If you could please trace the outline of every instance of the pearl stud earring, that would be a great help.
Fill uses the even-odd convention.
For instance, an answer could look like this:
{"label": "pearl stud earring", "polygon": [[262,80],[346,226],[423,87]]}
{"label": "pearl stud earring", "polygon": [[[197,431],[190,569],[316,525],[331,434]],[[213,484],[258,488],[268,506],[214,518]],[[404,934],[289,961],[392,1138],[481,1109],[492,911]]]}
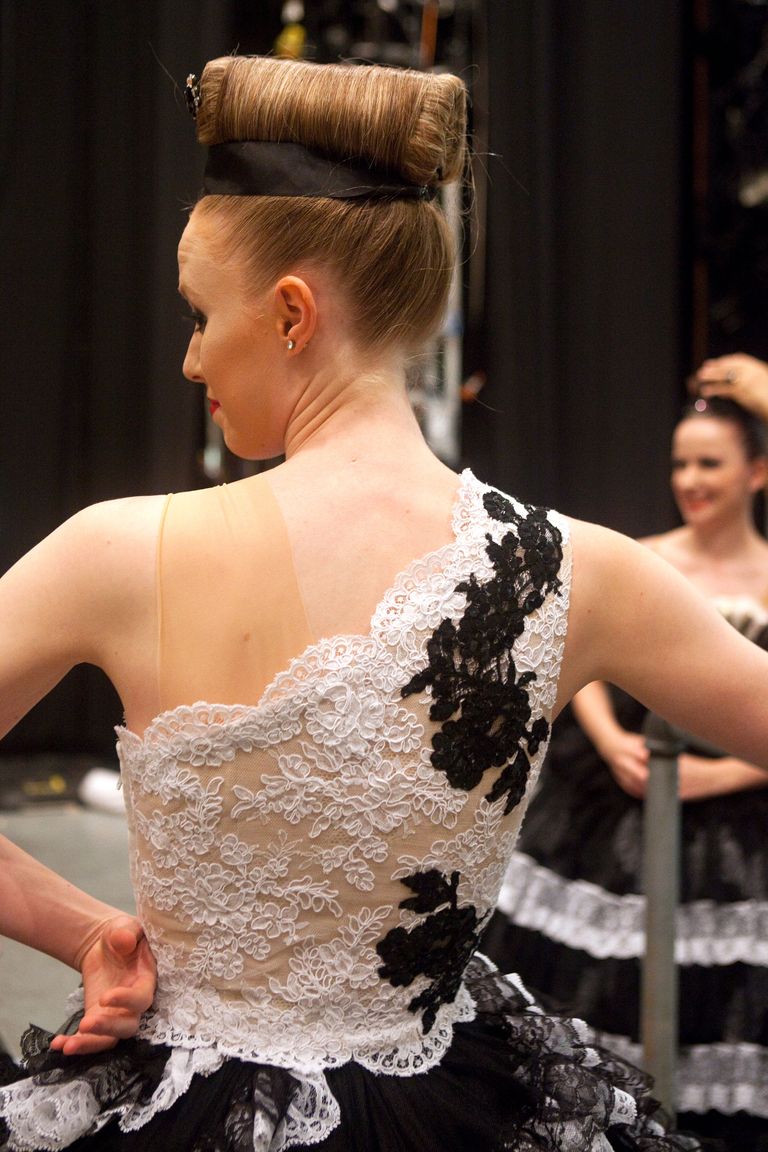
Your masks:
{"label": "pearl stud earring", "polygon": [[296,346],[296,342],[292,339],[287,340],[287,350],[290,351],[294,350]]}

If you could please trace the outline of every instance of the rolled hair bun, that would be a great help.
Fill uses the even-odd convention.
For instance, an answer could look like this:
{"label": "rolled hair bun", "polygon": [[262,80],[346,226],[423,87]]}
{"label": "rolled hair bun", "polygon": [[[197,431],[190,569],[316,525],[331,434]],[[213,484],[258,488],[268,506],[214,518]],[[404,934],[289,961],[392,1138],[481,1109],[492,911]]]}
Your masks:
{"label": "rolled hair bun", "polygon": [[686,404],[681,415],[679,422],[690,419],[715,419],[725,421],[734,425],[740,433],[747,458],[752,460],[768,455],[768,430],[762,420],[751,411],[729,397],[712,396],[703,401],[699,400]]}
{"label": "rolled hair bun", "polygon": [[[439,327],[448,297],[455,260],[455,239],[438,201],[412,197],[348,200],[308,196],[206,195],[194,210],[210,222],[221,259],[237,258],[245,269],[251,290],[259,293],[288,271],[323,268],[345,296],[344,313],[350,336],[363,348],[396,348],[410,354],[418,351]],[[352,159],[416,185],[446,184],[464,175],[466,92],[457,77],[364,65],[325,65],[258,57],[225,57],[210,62],[202,73],[197,121],[198,139],[207,146],[242,140],[297,143],[336,160]]]}
{"label": "rolled hair bun", "polygon": [[300,143],[334,158],[363,158],[373,167],[390,171],[415,184],[444,184],[460,179],[465,165],[466,88],[458,77],[371,65],[341,64],[326,65],[264,57],[222,57],[209,62],[202,73],[197,121],[198,140],[206,145],[242,140]]}

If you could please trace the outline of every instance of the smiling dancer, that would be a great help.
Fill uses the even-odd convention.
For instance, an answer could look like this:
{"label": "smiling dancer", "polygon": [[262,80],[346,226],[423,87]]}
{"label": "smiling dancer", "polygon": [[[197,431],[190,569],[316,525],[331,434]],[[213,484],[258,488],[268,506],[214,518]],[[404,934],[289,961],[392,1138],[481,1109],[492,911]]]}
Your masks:
{"label": "smiling dancer", "polygon": [[641,1072],[594,1049],[582,1023],[542,1013],[516,980],[506,980],[474,953],[494,905],[556,712],[586,682],[605,676],[768,769],[768,658],[736,633],[669,565],[622,536],[527,506],[439,463],[424,442],[407,399],[405,364],[441,322],[455,257],[435,193],[465,171],[464,85],[455,77],[359,66],[324,66],[255,57],[212,61],[189,91],[201,142],[209,146],[206,183],[179,245],[180,287],[196,323],[183,370],[202,389],[229,448],[245,458],[287,457],[272,471],[221,488],[91,507],[47,540],[8,577],[0,601],[13,626],[0,666],[19,715],[78,658],[106,668],[127,711],[119,739],[139,915],[158,964],[158,995],[135,1040],[76,1062],[50,1056],[45,1071],[0,1091],[8,1148],[183,1149],[187,1152],[370,1151],[664,1152],[695,1146],[661,1128]]}
{"label": "smiling dancer", "polygon": [[[541,991],[564,1003],[611,1037],[605,1041],[638,1060],[639,957],[643,950],[643,902],[641,896],[641,804],[648,777],[648,752],[639,730],[646,710],[630,697],[593,683],[576,696],[572,707],[583,729],[561,724],[502,893],[501,908],[483,945],[499,966],[514,964]],[[679,1099],[686,1127],[717,1135],[742,1152],[768,1145],[768,1094],[768,854],[765,831],[768,820],[768,780],[761,770],[734,756],[703,755],[690,748],[679,757],[683,861],[677,949],[681,981]],[[671,483],[684,525],[643,542],[707,596],[737,629],[768,649],[768,542],[754,529],[753,501],[768,475],[765,429],[750,413],[726,398],[692,403],[677,426],[672,442]]]}

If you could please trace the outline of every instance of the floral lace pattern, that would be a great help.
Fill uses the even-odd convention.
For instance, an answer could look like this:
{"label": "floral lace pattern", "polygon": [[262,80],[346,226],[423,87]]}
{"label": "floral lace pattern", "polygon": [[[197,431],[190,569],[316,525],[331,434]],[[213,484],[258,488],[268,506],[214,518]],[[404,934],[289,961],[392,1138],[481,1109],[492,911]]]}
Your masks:
{"label": "floral lace pattern", "polygon": [[[521,852],[516,852],[512,857],[499,898],[498,908],[519,926],[542,933],[553,941],[584,951],[599,959],[610,957],[621,959],[642,956],[645,946],[645,899],[637,894],[617,895],[587,881],[565,879]],[[722,966],[742,962],[754,965],[768,965],[768,904],[754,899],[725,904],[700,899],[680,905],[677,911],[676,962],[682,965]]]}
{"label": "floral lace pattern", "polygon": [[[411,1075],[436,1065],[450,1046],[454,1023],[473,1019],[477,1009],[461,978],[484,921],[490,915],[545,750],[566,631],[570,565],[565,522],[502,498],[464,473],[454,513],[454,542],[409,565],[379,604],[368,635],[335,637],[312,646],[272,681],[257,705],[190,704],[161,714],[141,737],[122,729],[118,739],[131,841],[131,866],[138,909],[158,965],[158,994],[140,1032],[141,1039],[201,1055],[187,1058],[208,1068],[227,1055],[289,1071],[305,1089],[306,1116],[288,1112],[277,1148],[322,1140],[336,1122],[322,1072],[350,1061],[390,1075]],[[446,699],[423,674],[436,628],[467,642],[457,674],[482,668],[482,692]],[[404,969],[382,941],[402,941],[425,910],[451,931],[457,947]],[[448,724],[459,726],[468,758],[474,730],[484,768],[457,783],[434,759]],[[506,612],[511,616],[500,648],[488,647]],[[490,692],[500,723],[474,705]],[[168,1098],[162,1093],[146,1105],[140,1124]],[[504,584],[504,613],[490,590]],[[431,887],[420,879],[426,873],[441,877]],[[404,882],[416,896],[403,900]]]}
{"label": "floral lace pattern", "polygon": [[527,617],[541,607],[546,597],[560,591],[559,569],[562,562],[561,536],[542,510],[527,508],[524,515],[500,493],[487,492],[482,501],[488,516],[514,527],[497,542],[488,534],[487,554],[495,574],[482,582],[473,573],[455,589],[466,596],[466,606],[457,625],[447,616],[433,632],[427,647],[428,662],[402,690],[403,697],[431,688],[430,718],[441,723],[432,740],[431,763],[445,773],[452,788],[473,789],[491,767],[502,768],[486,798],[492,802],[505,795],[505,813],[510,813],[523,796],[529,770],[529,760],[549,737],[549,723],[541,716],[533,720],[529,688],[538,676],[531,668],[517,675],[514,646],[524,630]]}
{"label": "floral lace pattern", "polygon": [[[472,791],[491,768],[501,769],[485,798],[493,809],[503,800],[503,815],[511,813],[525,794],[532,759],[549,737],[550,726],[544,717],[533,718],[529,689],[538,677],[532,668],[517,675],[514,645],[525,629],[526,618],[540,608],[546,597],[560,591],[559,571],[563,558],[560,533],[539,509],[526,508],[524,514],[498,492],[488,492],[483,498],[483,507],[494,520],[514,526],[498,542],[487,534],[487,554],[495,575],[481,582],[473,573],[456,587],[468,600],[457,626],[449,616],[435,628],[427,645],[427,663],[402,690],[403,698],[431,689],[430,719],[441,724],[432,737],[431,764],[444,774],[451,788]],[[433,1027],[439,1005],[454,1001],[466,964],[477,947],[489,910],[467,902],[459,906],[458,889],[461,872],[454,869],[449,879],[436,867],[399,877],[417,895],[400,901],[399,908],[429,915],[415,926],[392,928],[376,948],[384,962],[378,973],[396,986],[409,986],[420,974],[431,977],[431,985],[409,1002],[409,1011],[421,1011],[425,1033]]]}
{"label": "floral lace pattern", "polygon": [[427,988],[409,1002],[408,1007],[411,1012],[422,1011],[424,1033],[429,1033],[434,1025],[439,1005],[455,1001],[468,960],[478,947],[483,921],[478,920],[476,908],[470,904],[459,907],[458,900],[459,871],[454,871],[449,879],[437,870],[431,869],[405,877],[402,882],[417,894],[400,902],[401,908],[427,914],[419,924],[409,929],[399,926],[390,930],[377,945],[377,952],[384,962],[377,973],[395,986],[409,987],[417,976],[426,975],[432,981]]}

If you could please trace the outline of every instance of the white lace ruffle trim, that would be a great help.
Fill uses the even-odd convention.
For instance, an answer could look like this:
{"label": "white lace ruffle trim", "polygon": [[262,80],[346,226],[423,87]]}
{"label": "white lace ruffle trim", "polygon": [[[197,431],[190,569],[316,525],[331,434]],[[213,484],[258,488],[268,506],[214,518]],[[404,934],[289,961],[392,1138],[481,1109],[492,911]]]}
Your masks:
{"label": "white lace ruffle trim", "polygon": [[[295,1146],[320,1144],[340,1122],[340,1108],[325,1079],[325,1069],[352,1060],[374,1073],[403,1077],[421,1074],[439,1063],[452,1042],[454,1023],[475,1019],[476,1007],[465,987],[453,1003],[442,1006],[435,1029],[427,1036],[386,1049],[371,1045],[332,1058],[299,1067],[272,1044],[270,1051],[242,1050],[238,1045],[205,1046],[190,1035],[168,1034],[161,1029],[143,1029],[151,1043],[169,1045],[171,1051],[158,1084],[149,1100],[134,1101],[113,1107],[100,1105],[86,1077],[56,1085],[33,1076],[0,1089],[0,1113],[11,1131],[7,1148],[13,1152],[58,1152],[89,1132],[98,1131],[114,1117],[118,1117],[121,1130],[133,1131],[144,1127],[156,1114],[168,1110],[188,1089],[194,1075],[211,1075],[229,1058],[284,1068],[297,1083],[285,1116],[276,1124],[267,1110],[258,1113],[254,1133],[254,1152],[281,1152]],[[72,1013],[83,1007],[81,988],[68,996],[67,1008]]]}
{"label": "white lace ruffle trim", "polygon": [[[678,1088],[677,1110],[700,1114],[712,1110],[728,1115],[743,1111],[754,1116],[768,1118],[768,1048],[753,1044],[732,1044],[717,1043],[709,1045],[694,1045],[682,1047],[678,1054],[677,1074]],[[604,1046],[623,1058],[639,1066],[643,1065],[643,1051],[641,1045],[624,1036],[605,1033],[592,1033],[592,1041]]]}
{"label": "white lace ruffle trim", "polygon": [[[645,898],[639,895],[618,896],[586,881],[565,879],[538,864],[528,855],[517,852],[512,857],[496,907],[515,925],[540,933],[551,940],[588,953],[598,959],[639,957],[644,953],[645,933]],[[768,903],[755,900],[723,904],[702,900],[680,905],[677,914],[676,962],[683,965],[721,966],[742,962],[755,966],[768,966]]]}
{"label": "white lace ruffle trim", "polygon": [[258,1036],[252,1033],[246,1044],[243,1036],[224,1028],[214,1041],[212,1029],[194,1033],[177,1028],[161,1014],[149,1013],[138,1035],[153,1044],[215,1052],[222,1057],[282,1068],[294,1075],[315,1078],[329,1068],[337,1067],[352,1061],[373,1072],[396,1076],[410,1076],[422,1073],[439,1064],[452,1043],[454,1024],[473,1020],[477,1012],[467,988],[461,987],[454,1001],[440,1006],[435,1024],[427,1036],[423,1033],[415,1020],[410,1019],[396,1029],[379,1028],[379,1038],[350,1033],[324,1034],[325,1045],[321,1047],[319,1036],[315,1035],[312,1043],[297,1038],[302,1036],[302,1021],[283,1010],[282,1031],[278,1022]]}
{"label": "white lace ruffle trim", "polygon": [[[142,1128],[155,1115],[170,1108],[188,1090],[194,1075],[210,1075],[220,1067],[226,1058],[211,1049],[177,1049],[171,1052],[158,1085],[150,1099],[142,1103],[135,1102],[101,1110],[92,1088],[85,1079],[55,1085],[40,1082],[34,1077],[0,1090],[0,1110],[10,1130],[7,1148],[13,1152],[59,1152],[87,1133],[100,1130],[116,1116],[123,1131],[135,1131]],[[297,1084],[284,1118],[276,1122],[268,1109],[257,1112],[253,1130],[253,1152],[286,1152],[297,1145],[320,1145],[340,1123],[340,1108],[322,1073],[305,1075],[291,1072]],[[616,1090],[610,1123],[626,1125],[634,1123],[636,1116],[635,1101],[624,1092]],[[599,1152],[612,1146],[599,1135],[591,1152]]]}
{"label": "white lace ruffle trim", "polygon": [[[102,1109],[87,1079],[68,1081],[60,1085],[39,1082],[34,1076],[0,1090],[0,1111],[10,1131],[7,1148],[16,1152],[59,1152],[87,1133],[100,1130],[116,1116],[123,1131],[139,1130],[157,1114],[170,1108],[188,1089],[194,1075],[209,1075],[220,1068],[226,1058],[212,1049],[176,1049],[171,1052],[158,1085],[150,1099]],[[340,1122],[340,1109],[322,1073],[311,1075],[292,1073],[297,1085],[286,1114],[277,1124],[266,1110],[257,1113],[253,1135],[253,1152],[282,1152],[294,1146],[320,1144]]]}

